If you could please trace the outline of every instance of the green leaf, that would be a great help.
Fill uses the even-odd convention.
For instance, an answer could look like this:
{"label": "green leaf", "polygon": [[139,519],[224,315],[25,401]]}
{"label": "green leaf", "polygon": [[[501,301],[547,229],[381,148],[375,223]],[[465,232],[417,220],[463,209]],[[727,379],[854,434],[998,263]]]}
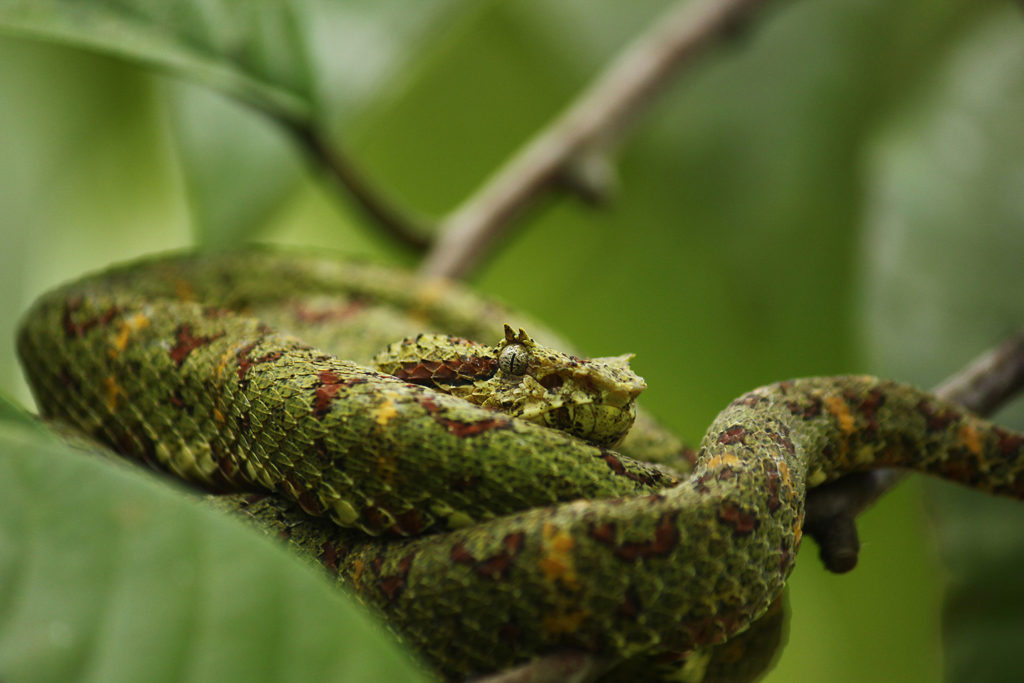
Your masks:
{"label": "green leaf", "polygon": [[298,188],[304,177],[299,151],[280,127],[275,127],[272,121],[214,92],[186,84],[177,84],[167,91],[175,114],[174,120],[197,242],[213,247],[231,246],[241,240],[254,238],[263,230]]}
{"label": "green leaf", "polygon": [[273,543],[239,523],[210,511],[179,488],[159,484],[146,474],[65,447],[48,434],[18,427],[10,409],[0,402],[0,555],[0,672],[5,681],[194,681],[227,680],[270,681],[418,681],[426,679],[379,626],[323,577]]}
{"label": "green leaf", "polygon": [[71,0],[8,0],[0,4],[0,26],[11,32],[89,47],[178,71],[266,108],[301,119],[309,119],[314,112],[311,101],[314,91],[312,74],[308,68],[302,30],[308,15],[290,3],[270,2],[235,3],[217,0],[170,4],[156,0],[75,2]]}
{"label": "green leaf", "polygon": [[[261,111],[283,120],[350,134],[360,116],[390,93],[403,68],[422,56],[427,40],[436,40],[436,27],[460,2],[454,0],[426,3],[404,0],[350,2],[257,0],[241,3],[228,0],[199,0],[169,3],[158,0],[107,1],[43,0],[0,0],[0,30],[90,48],[161,68],[181,77],[226,92]],[[177,128],[187,184],[200,241],[216,246],[228,245],[263,227],[299,184],[301,166],[291,140],[266,117],[187,87],[174,88],[168,95],[178,111]]]}
{"label": "green leaf", "polygon": [[6,425],[12,428],[16,426],[37,429],[43,429],[35,419],[26,411],[2,393],[0,393],[0,425]]}
{"label": "green leaf", "polygon": [[0,28],[9,32],[88,47],[160,67],[227,92],[270,112],[298,121],[344,119],[369,90],[375,91],[407,59],[419,36],[430,30],[455,0],[431,3],[397,0],[351,2],[256,0],[242,3],[229,0],[198,0],[169,3],[158,0],[95,0],[85,3],[74,0],[5,0],[0,3]]}

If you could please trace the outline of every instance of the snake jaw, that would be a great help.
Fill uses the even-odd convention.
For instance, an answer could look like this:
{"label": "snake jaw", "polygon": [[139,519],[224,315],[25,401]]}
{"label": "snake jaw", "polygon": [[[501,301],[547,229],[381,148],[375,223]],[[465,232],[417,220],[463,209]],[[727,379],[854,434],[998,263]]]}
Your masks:
{"label": "snake jaw", "polygon": [[647,387],[645,380],[630,369],[629,362],[635,354],[624,354],[619,356],[594,358],[583,362],[586,369],[577,369],[576,373],[580,381],[588,381],[594,386],[594,390],[601,398],[601,402],[619,408],[625,407],[636,399]]}

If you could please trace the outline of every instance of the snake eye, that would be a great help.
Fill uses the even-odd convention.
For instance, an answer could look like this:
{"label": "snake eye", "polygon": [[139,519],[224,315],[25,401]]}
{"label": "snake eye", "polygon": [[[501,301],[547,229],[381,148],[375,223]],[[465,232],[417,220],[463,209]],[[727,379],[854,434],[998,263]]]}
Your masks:
{"label": "snake eye", "polygon": [[509,344],[499,353],[499,367],[505,373],[511,375],[522,375],[526,372],[530,359],[530,355],[524,346],[517,344]]}

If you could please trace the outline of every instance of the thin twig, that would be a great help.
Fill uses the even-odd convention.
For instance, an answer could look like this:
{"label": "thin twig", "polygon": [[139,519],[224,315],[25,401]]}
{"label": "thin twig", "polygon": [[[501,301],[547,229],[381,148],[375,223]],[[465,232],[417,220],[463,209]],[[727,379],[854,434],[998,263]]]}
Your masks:
{"label": "thin twig", "polygon": [[1024,387],[1024,330],[999,346],[979,356],[962,370],[948,378],[933,391],[941,399],[956,403],[980,415],[989,416]]}
{"label": "thin twig", "polygon": [[312,159],[332,177],[355,201],[358,206],[385,232],[392,236],[400,244],[417,252],[425,252],[432,242],[428,228],[418,223],[398,209],[396,205],[386,199],[376,188],[372,187],[367,178],[342,151],[337,144],[324,138],[318,127],[307,122],[293,122],[285,120],[282,124],[290,131]]}
{"label": "thin twig", "polygon": [[588,155],[606,147],[621,135],[681,67],[692,62],[708,46],[729,33],[766,0],[687,0],[673,6],[619,55],[595,81],[569,105],[563,113],[525,145],[444,221],[438,240],[421,266],[421,274],[432,277],[461,277],[474,266],[489,246],[517,215]]}
{"label": "thin twig", "polygon": [[[904,478],[904,470],[882,469],[868,472],[852,474],[808,492],[806,504],[805,530],[819,542],[822,560],[831,571],[844,572],[855,567],[859,546],[854,521],[855,517],[873,504]],[[984,353],[937,387],[933,392],[939,397],[984,416],[990,415],[1016,394],[1024,389],[1024,331]]]}

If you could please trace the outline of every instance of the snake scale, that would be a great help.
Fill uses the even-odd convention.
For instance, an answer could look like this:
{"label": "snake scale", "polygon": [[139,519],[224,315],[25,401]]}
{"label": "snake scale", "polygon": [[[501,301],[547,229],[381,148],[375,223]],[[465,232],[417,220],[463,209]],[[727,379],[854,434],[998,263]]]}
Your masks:
{"label": "snake scale", "polygon": [[[643,382],[629,371],[626,357],[586,360],[554,351],[512,326],[495,347],[418,333],[447,333],[486,342],[499,337],[510,313],[451,284],[414,282],[409,275],[375,266],[257,249],[228,254],[167,256],[123,266],[57,289],[37,301],[24,320],[17,346],[43,415],[65,422],[121,452],[217,492],[273,492],[269,509],[250,496],[251,514],[325,519],[294,522],[296,544],[307,548],[447,678],[466,678],[560,650],[582,650],[620,661],[652,654],[677,663],[673,671],[700,680],[709,659],[696,656],[740,634],[776,604],[800,546],[806,490],[850,472],[891,465],[913,468],[994,493],[1024,499],[1024,438],[906,385],[864,376],[800,379],[759,388],[735,400],[714,420],[695,454],[643,416],[620,445]],[[487,398],[478,386],[489,381],[534,396],[525,403]],[[366,366],[374,354],[402,339],[377,369]]]}

